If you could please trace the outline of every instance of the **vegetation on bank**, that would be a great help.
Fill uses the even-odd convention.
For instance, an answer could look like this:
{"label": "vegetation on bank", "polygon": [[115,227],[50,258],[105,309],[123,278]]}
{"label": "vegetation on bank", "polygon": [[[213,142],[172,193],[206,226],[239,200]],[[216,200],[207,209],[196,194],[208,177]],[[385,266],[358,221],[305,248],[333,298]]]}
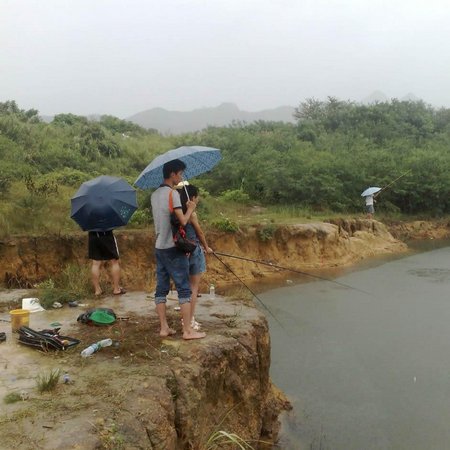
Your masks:
{"label": "vegetation on bank", "polygon": [[[19,233],[73,232],[79,228],[70,218],[70,199],[82,182],[103,174],[120,176],[131,183],[155,156],[169,149],[184,145],[205,145],[221,149],[224,160],[213,170],[194,181],[202,190],[201,219],[224,231],[235,231],[240,221],[252,221],[248,208],[263,207],[268,223],[300,218],[329,217],[334,214],[353,214],[362,212],[361,192],[370,185],[384,186],[404,172],[412,170],[382,195],[377,212],[388,214],[405,214],[441,216],[450,213],[450,109],[435,109],[421,102],[397,101],[366,105],[329,98],[325,101],[309,99],[296,109],[297,124],[259,122],[251,124],[237,123],[227,127],[211,127],[199,132],[173,136],[162,136],[154,130],[146,130],[130,122],[106,115],[94,120],[71,114],[59,114],[49,123],[43,123],[36,109],[23,110],[13,101],[0,103],[0,232],[2,236]],[[139,208],[131,220],[131,227],[147,226],[151,222],[149,192],[138,191]]]}

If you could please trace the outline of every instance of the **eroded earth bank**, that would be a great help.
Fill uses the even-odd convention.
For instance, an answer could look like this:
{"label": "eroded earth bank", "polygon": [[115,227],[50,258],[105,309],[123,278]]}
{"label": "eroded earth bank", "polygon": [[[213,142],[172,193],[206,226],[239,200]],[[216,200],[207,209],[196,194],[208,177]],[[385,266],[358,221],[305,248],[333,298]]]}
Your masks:
{"label": "eroded earth bank", "polygon": [[[106,296],[100,299],[85,298],[85,307],[55,309],[31,314],[30,325],[33,329],[47,328],[57,320],[61,325],[61,334],[81,339],[81,345],[65,351],[44,353],[19,344],[8,323],[0,320],[0,331],[6,331],[7,341],[0,344],[0,395],[2,402],[0,421],[1,448],[41,449],[191,449],[228,448],[223,445],[214,446],[214,438],[220,439],[224,432],[234,433],[249,442],[255,448],[271,448],[270,442],[276,441],[279,430],[278,416],[283,409],[289,408],[289,402],[270,380],[270,337],[266,319],[249,298],[224,295],[210,298],[206,291],[208,283],[215,283],[220,295],[236,280],[218,259],[210,256],[197,316],[207,334],[205,340],[185,343],[180,337],[181,327],[176,298],[168,298],[169,323],[178,331],[175,337],[162,340],[157,333],[158,322],[151,297],[154,276],[152,235],[148,232],[130,232],[125,230],[117,233],[124,271],[123,282],[129,290],[124,296]],[[304,271],[353,264],[361,259],[381,254],[407,251],[407,245],[393,237],[449,237],[448,223],[435,227],[425,223],[392,227],[393,235],[381,222],[361,220],[340,220],[333,223],[302,224],[274,229],[268,234],[256,228],[237,234],[216,233],[208,235],[211,247],[220,252],[266,261]],[[35,283],[57,276],[68,265],[79,267],[81,275],[87,264],[85,234],[75,236],[19,237],[0,242],[0,272],[5,289],[0,292],[1,317],[8,319],[8,310],[20,306],[21,298],[34,295],[31,288]],[[226,262],[243,281],[255,283],[287,274],[270,267],[228,258]],[[124,319],[108,327],[95,327],[77,323],[76,317],[91,306],[108,306]],[[50,392],[38,393],[35,378],[52,370],[61,370],[60,383]],[[90,358],[82,359],[79,353],[84,347],[105,337],[113,338],[115,345],[102,349]],[[8,405],[2,399],[10,393],[17,393],[25,399]],[[63,383],[62,373],[67,373],[71,381]]]}

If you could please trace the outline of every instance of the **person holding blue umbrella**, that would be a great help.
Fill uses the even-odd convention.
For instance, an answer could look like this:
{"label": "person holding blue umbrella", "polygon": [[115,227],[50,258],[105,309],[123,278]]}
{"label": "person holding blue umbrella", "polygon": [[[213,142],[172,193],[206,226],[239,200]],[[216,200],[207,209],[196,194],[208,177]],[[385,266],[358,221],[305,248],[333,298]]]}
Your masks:
{"label": "person holding blue umbrella", "polygon": [[185,227],[196,207],[196,201],[188,200],[186,204],[186,213],[183,212],[179,193],[173,188],[183,180],[183,173],[186,168],[186,164],[177,158],[163,164],[162,169],[163,182],[153,193],[151,197],[152,212],[154,221],[156,238],[155,247],[157,283],[155,294],[156,309],[160,323],[160,337],[167,337],[176,333],[174,329],[170,328],[167,321],[166,310],[167,295],[170,289],[170,278],[174,281],[177,291],[183,322],[183,340],[202,339],[207,334],[194,330],[191,326],[191,293],[189,271],[189,261],[188,256],[177,248],[174,243],[170,218],[170,211],[169,202],[172,195],[173,210],[180,224]]}
{"label": "person holding blue umbrella", "polygon": [[176,285],[183,322],[183,339],[197,339],[205,337],[205,333],[199,332],[191,328],[191,292],[189,280],[189,261],[187,255],[175,247],[170,219],[169,197],[172,192],[172,198],[173,210],[182,226],[186,225],[196,207],[196,202],[189,199],[186,204],[187,208],[183,214],[179,193],[172,189],[184,179],[190,179],[210,170],[221,160],[220,150],[215,148],[200,146],[183,146],[169,151],[154,158],[138,177],[134,184],[141,189],[157,188],[151,197],[152,211],[154,220],[156,240],[155,247],[157,278],[155,297],[156,310],[160,320],[160,336],[165,337],[176,333],[168,325],[166,315],[166,297],[170,289],[170,279],[172,278]]}
{"label": "person holding blue umbrella", "polygon": [[83,183],[71,200],[71,217],[84,231],[88,231],[88,255],[92,262],[91,274],[95,297],[103,294],[100,284],[100,276],[101,268],[105,262],[109,261],[114,295],[121,295],[127,292],[120,284],[121,270],[119,260],[119,252],[113,230],[118,227],[126,225],[137,207],[136,191],[124,180],[117,177],[103,175]]}

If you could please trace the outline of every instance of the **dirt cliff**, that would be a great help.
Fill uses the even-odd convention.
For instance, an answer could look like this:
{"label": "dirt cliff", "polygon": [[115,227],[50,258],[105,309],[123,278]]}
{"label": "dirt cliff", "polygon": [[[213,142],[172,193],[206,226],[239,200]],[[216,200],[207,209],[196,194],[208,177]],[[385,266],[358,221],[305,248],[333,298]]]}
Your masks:
{"label": "dirt cliff", "polygon": [[[207,332],[207,337],[199,342],[184,342],[179,338],[161,339],[157,333],[158,323],[153,304],[144,291],[151,292],[154,281],[153,235],[150,231],[117,231],[123,270],[123,282],[131,291],[120,298],[106,297],[95,305],[109,307],[130,319],[107,328],[87,327],[76,322],[79,311],[68,308],[41,313],[41,324],[33,314],[31,327],[41,329],[56,319],[62,324],[64,334],[81,339],[81,347],[108,336],[113,336],[119,345],[102,350],[90,360],[80,360],[79,349],[57,354],[41,354],[32,349],[21,347],[9,332],[7,342],[2,344],[2,361],[4,369],[0,374],[0,394],[25,391],[29,400],[5,406],[5,412],[0,418],[0,431],[4,444],[30,448],[102,448],[157,449],[164,450],[222,448],[210,441],[223,431],[235,433],[259,448],[271,448],[260,441],[276,441],[278,430],[278,414],[290,404],[271,382],[269,375],[270,361],[270,337],[266,319],[252,304],[240,298],[202,298],[196,316]],[[261,226],[234,233],[207,232],[210,246],[220,252],[273,263],[299,270],[310,270],[348,265],[370,256],[407,250],[406,245],[395,239],[383,223],[367,220],[339,220],[332,223],[312,223],[270,228]],[[17,237],[0,242],[0,273],[7,287],[26,287],[43,280],[58,276],[66,266],[88,267],[86,234],[68,236]],[[267,266],[220,256],[243,281],[256,282],[287,274]],[[54,393],[38,394],[35,387],[36,374],[60,368],[69,373],[75,383],[58,386]],[[219,259],[210,255],[202,292],[210,281],[223,289],[236,280]],[[181,334],[179,315],[173,308],[177,302],[169,299],[169,323]],[[0,322],[0,331],[9,330],[9,324]]]}
{"label": "dirt cliff", "polygon": [[[333,223],[318,223],[300,224],[270,228],[269,233],[265,227],[254,227],[234,233],[211,231],[207,233],[209,244],[215,251],[257,260],[262,260],[299,270],[315,268],[326,268],[352,264],[359,260],[379,254],[405,251],[407,246],[394,238],[381,222],[366,220],[340,220]],[[6,287],[22,288],[31,286],[40,281],[57,276],[66,265],[88,266],[86,235],[80,233],[72,235],[57,235],[34,237],[16,237],[6,240],[0,241],[0,278]],[[152,231],[136,231],[120,230],[116,234],[121,255],[123,275],[123,284],[132,290],[152,289],[155,278],[154,273],[154,237]],[[221,256],[222,261],[232,269],[243,280],[250,281],[277,276],[277,271],[270,267]],[[208,259],[208,272],[203,278],[203,290],[210,282],[215,284],[220,288],[235,280],[233,275],[218,258],[210,255]]]}
{"label": "dirt cliff", "polygon": [[[120,316],[130,318],[107,327],[92,327],[75,322],[80,309],[49,310],[32,315],[30,325],[34,329],[42,329],[57,318],[65,335],[82,340],[80,345],[66,351],[43,353],[29,347],[21,346],[9,332],[9,324],[0,323],[0,330],[8,333],[7,342],[2,344],[0,380],[0,399],[11,393],[24,394],[25,401],[3,405],[0,420],[1,448],[37,449],[141,449],[160,450],[229,448],[213,444],[214,437],[220,440],[221,432],[236,434],[258,448],[272,448],[261,443],[276,440],[279,426],[278,419],[281,410],[289,407],[288,400],[270,381],[270,337],[266,318],[253,305],[236,299],[203,297],[196,316],[208,336],[200,341],[188,342],[181,340],[180,314],[174,310],[175,300],[168,300],[168,320],[178,335],[164,339],[158,335],[158,320],[153,311],[153,303],[143,292],[126,293],[121,299],[107,297],[96,305],[112,308]],[[69,373],[70,383],[64,384],[61,379],[54,391],[39,393],[36,388],[36,376],[46,376],[57,369]],[[115,345],[103,349],[88,359],[81,358],[79,353],[84,347],[106,337],[114,338]]]}

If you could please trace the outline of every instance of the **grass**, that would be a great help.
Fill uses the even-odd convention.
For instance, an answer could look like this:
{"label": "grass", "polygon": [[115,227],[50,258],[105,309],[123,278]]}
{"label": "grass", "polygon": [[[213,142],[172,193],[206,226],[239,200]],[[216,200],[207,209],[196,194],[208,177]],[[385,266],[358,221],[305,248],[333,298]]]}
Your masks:
{"label": "grass", "polygon": [[20,394],[21,393],[13,392],[8,394],[3,398],[4,403],[9,404],[15,403],[21,400],[22,398]]}
{"label": "grass", "polygon": [[5,415],[0,416],[0,426],[5,424],[14,423],[15,423],[25,418],[28,418],[33,417],[36,415],[36,411],[31,409],[32,408],[28,408],[26,409],[22,409],[8,415],[4,414]]}
{"label": "grass", "polygon": [[95,424],[92,424],[99,437],[102,447],[100,448],[107,450],[117,450],[126,449],[125,444],[124,437],[120,433],[118,427],[116,423],[110,419],[107,424],[104,420],[99,419]]}
{"label": "grass", "polygon": [[[200,447],[201,450],[217,450],[221,449],[240,450],[254,450],[254,447],[249,443],[252,442],[243,438],[238,434],[231,432],[225,430],[223,426],[228,416],[232,414],[235,409],[239,407],[239,403],[236,404],[221,415],[219,422],[208,432],[207,437],[204,442]],[[267,444],[272,446],[270,443],[258,440],[254,440],[258,444]]]}
{"label": "grass", "polygon": [[0,237],[6,237],[12,234],[24,234],[39,235],[51,233],[57,233],[74,231],[78,230],[78,226],[70,218],[70,198],[73,193],[74,189],[64,186],[59,186],[58,192],[45,196],[28,191],[23,182],[18,181],[13,183],[10,190],[10,194],[1,202],[0,211]]}
{"label": "grass", "polygon": [[[9,193],[5,195],[0,204],[0,239],[13,235],[23,234],[36,236],[54,233],[59,234],[79,231],[79,227],[70,217],[70,199],[77,188],[58,184],[57,191],[28,190],[23,181],[18,180],[12,183]],[[206,229],[210,227],[230,232],[235,232],[248,226],[288,225],[296,223],[304,223],[322,221],[335,218],[365,218],[365,213],[362,204],[360,211],[336,212],[329,210],[315,210],[311,208],[294,205],[262,205],[257,201],[249,201],[244,203],[223,197],[216,198],[206,194],[201,196],[201,201],[198,207],[199,218]],[[151,219],[148,208],[148,197],[137,212],[136,218],[128,225],[128,229],[140,229],[151,225]],[[376,213],[375,219],[388,222],[392,221],[429,219],[429,215],[424,219],[424,214],[416,217],[410,216],[393,211],[389,212],[379,208]],[[263,239],[270,239],[271,230],[267,230],[262,236]],[[44,179],[37,182],[37,187],[43,185]]]}
{"label": "grass", "polygon": [[231,448],[235,448],[243,450],[255,450],[252,446],[238,435],[234,433],[230,433],[223,430],[219,430],[211,434],[206,444],[206,450],[211,450],[227,448],[228,445],[230,449]]}
{"label": "grass", "polygon": [[42,306],[47,309],[51,308],[54,302],[58,302],[62,304],[75,300],[92,296],[92,290],[90,280],[90,274],[89,267],[85,266],[80,266],[76,264],[69,264],[63,269],[62,273],[53,280],[52,278],[45,280],[37,285],[39,298]]}
{"label": "grass", "polygon": [[61,373],[60,369],[52,369],[50,372],[37,375],[36,382],[37,388],[40,393],[47,392],[54,390],[58,384]]}

